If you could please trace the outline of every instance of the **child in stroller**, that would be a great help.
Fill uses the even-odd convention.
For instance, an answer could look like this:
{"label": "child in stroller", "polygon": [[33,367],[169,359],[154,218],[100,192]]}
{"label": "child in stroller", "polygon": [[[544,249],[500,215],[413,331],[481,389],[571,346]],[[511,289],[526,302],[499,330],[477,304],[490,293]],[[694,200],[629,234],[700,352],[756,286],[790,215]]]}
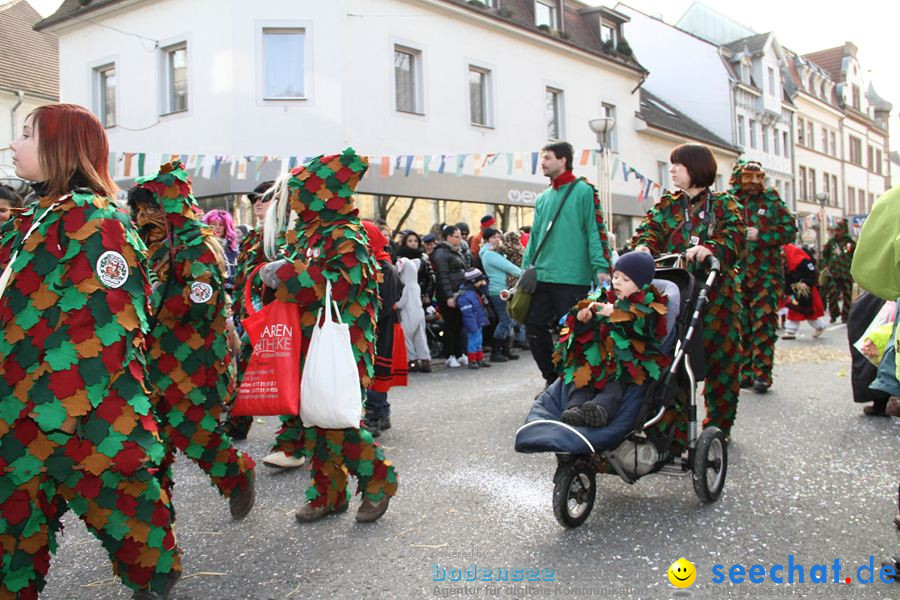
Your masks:
{"label": "child in stroller", "polygon": [[575,426],[604,427],[617,412],[628,383],[641,384],[648,379],[657,380],[671,359],[659,350],[666,332],[666,298],[652,284],[656,265],[650,255],[642,252],[624,254],[616,263],[612,278],[612,291],[595,293],[577,304],[567,316],[554,356],[557,367],[565,383],[574,385],[559,421]]}
{"label": "child in stroller", "polygon": [[[604,427],[573,426],[560,421],[575,385],[565,382],[565,374],[537,396],[523,426],[516,431],[515,450],[524,453],[554,452],[557,466],[554,476],[553,509],[557,520],[566,527],[578,527],[589,515],[596,498],[596,474],[615,474],[630,484],[651,473],[691,477],[695,491],[703,502],[715,502],[722,492],[727,470],[727,447],[724,433],[716,426],[698,427],[697,384],[705,378],[705,363],[700,329],[708,300],[708,291],[717,281],[720,265],[713,255],[704,260],[705,280],[682,268],[658,269],[652,284],[667,297],[666,336],[660,348],[661,353],[672,358],[656,382],[647,376],[642,383],[625,383],[620,407]],[[675,432],[687,429],[684,443],[674,444]],[[658,258],[660,262],[673,257],[683,261],[683,254]]]}

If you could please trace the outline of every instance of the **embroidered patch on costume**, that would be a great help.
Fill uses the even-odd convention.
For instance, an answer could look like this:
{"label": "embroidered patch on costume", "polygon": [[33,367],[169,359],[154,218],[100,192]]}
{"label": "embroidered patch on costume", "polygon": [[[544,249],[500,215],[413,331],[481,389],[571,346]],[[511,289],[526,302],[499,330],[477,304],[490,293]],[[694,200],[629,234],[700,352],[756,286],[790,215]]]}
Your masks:
{"label": "embroidered patch on costume", "polygon": [[97,262],[96,269],[97,276],[102,283],[109,288],[116,289],[124,285],[129,275],[129,269],[126,260],[120,253],[113,251],[107,251],[102,254]]}
{"label": "embroidered patch on costume", "polygon": [[202,282],[193,282],[191,288],[190,299],[195,303],[205,303],[209,301],[213,294],[213,290],[210,284]]}

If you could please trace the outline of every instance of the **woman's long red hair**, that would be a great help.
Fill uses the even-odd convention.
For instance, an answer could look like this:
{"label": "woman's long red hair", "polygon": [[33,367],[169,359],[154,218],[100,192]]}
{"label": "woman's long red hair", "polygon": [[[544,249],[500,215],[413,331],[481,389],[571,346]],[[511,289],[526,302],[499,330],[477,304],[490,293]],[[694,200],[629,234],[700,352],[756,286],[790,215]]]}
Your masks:
{"label": "woman's long red hair", "polygon": [[31,113],[33,129],[37,132],[37,138],[39,161],[46,178],[47,191],[51,194],[63,194],[70,191],[70,180],[76,175],[80,175],[81,185],[86,185],[99,194],[111,198],[115,197],[118,189],[108,172],[109,146],[104,128],[96,116],[82,106],[71,104],[52,104],[38,107]]}

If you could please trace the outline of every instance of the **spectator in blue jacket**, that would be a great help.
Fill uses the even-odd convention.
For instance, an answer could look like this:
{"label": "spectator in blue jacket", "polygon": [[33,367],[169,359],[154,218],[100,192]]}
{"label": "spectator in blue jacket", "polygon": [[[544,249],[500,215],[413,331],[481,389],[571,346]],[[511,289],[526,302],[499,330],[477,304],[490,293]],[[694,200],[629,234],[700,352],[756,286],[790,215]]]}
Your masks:
{"label": "spectator in blue jacket", "polygon": [[488,280],[478,268],[470,268],[465,273],[465,279],[460,285],[457,300],[457,304],[462,315],[463,327],[466,334],[468,367],[474,369],[492,366],[484,360],[482,328],[487,326],[490,322],[485,311],[485,305],[488,301],[484,295]]}
{"label": "spectator in blue jacket", "polygon": [[507,313],[506,306],[508,302],[500,297],[501,292],[506,289],[507,276],[518,278],[522,272],[520,268],[498,252],[503,242],[503,232],[493,228],[487,228],[483,233],[483,244],[480,251],[480,259],[489,281],[488,290],[488,296],[498,316],[498,323],[494,331],[490,362],[504,362],[520,358],[511,352],[514,323]]}

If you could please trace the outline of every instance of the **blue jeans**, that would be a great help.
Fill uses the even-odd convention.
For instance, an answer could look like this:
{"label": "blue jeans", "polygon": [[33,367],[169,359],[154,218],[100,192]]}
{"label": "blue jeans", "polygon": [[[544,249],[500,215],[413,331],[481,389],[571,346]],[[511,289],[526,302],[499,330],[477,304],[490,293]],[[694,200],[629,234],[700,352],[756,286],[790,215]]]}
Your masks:
{"label": "blue jeans", "polygon": [[365,406],[366,415],[378,419],[390,416],[390,404],[387,397],[387,392],[379,392],[371,390],[366,391],[367,396]]}
{"label": "blue jeans", "polygon": [[466,332],[467,344],[467,352],[470,353],[482,352],[483,342],[483,335],[480,329],[476,332]]}
{"label": "blue jeans", "polygon": [[509,316],[506,309],[507,302],[503,300],[497,295],[491,294],[489,298],[498,316],[498,321],[493,334],[494,339],[504,340],[512,338],[512,333],[515,323]]}

